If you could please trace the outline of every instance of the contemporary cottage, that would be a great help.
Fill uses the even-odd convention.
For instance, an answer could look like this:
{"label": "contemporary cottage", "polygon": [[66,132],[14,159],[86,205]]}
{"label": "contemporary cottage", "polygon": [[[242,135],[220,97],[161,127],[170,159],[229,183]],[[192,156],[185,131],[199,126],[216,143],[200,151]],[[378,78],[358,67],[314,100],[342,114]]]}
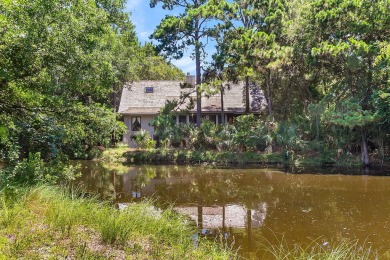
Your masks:
{"label": "contemporary cottage", "polygon": [[[123,89],[118,113],[123,115],[124,121],[127,126],[129,131],[123,136],[123,142],[130,145],[132,147],[136,147],[130,138],[141,129],[148,131],[153,136],[154,130],[150,123],[160,110],[165,104],[167,100],[179,99],[182,92],[189,93],[191,97],[195,98],[196,94],[193,88],[181,88],[179,81],[141,81],[126,84]],[[225,91],[224,96],[224,122],[231,122],[235,116],[245,113],[245,102],[244,87],[242,83],[230,85],[230,89]],[[202,96],[202,118],[206,118],[217,124],[222,123],[221,112],[221,95],[217,94],[209,97]],[[260,113],[266,104],[263,93],[260,88],[251,85],[250,96],[250,108],[252,113]],[[186,114],[176,115],[176,123],[196,123],[196,104],[195,107]]]}

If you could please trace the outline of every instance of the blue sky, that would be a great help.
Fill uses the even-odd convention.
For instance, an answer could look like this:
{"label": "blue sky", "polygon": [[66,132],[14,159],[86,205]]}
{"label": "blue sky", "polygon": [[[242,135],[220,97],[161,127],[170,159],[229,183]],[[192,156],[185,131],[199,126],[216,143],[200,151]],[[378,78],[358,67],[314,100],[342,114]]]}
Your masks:
{"label": "blue sky", "polygon": [[[167,14],[172,15],[178,14],[177,11],[169,11],[162,9],[160,4],[154,8],[150,8],[149,4],[150,0],[127,0],[127,6],[126,11],[130,12],[132,21],[136,27],[135,29],[139,40],[141,43],[150,42],[149,36],[151,35],[156,27]],[[190,49],[183,58],[179,60],[172,60],[172,63],[181,69],[185,73],[189,72],[194,75],[195,73],[195,61],[190,58],[191,49]],[[207,49],[212,49],[212,45]]]}

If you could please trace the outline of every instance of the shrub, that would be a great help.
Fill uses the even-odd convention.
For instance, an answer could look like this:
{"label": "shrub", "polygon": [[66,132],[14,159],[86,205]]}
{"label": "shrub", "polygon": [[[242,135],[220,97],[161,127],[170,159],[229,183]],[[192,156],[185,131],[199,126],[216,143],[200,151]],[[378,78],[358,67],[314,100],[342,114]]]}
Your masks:
{"label": "shrub", "polygon": [[67,181],[68,180],[74,180],[80,173],[80,166],[76,165],[76,166],[68,164],[66,157],[58,157],[49,163],[45,163],[41,157],[40,153],[30,153],[29,156],[21,161],[8,165],[4,170],[0,170],[0,177],[2,180],[2,185],[6,184],[7,185],[14,184],[33,185],[39,183],[45,183],[54,184],[61,180]]}
{"label": "shrub", "polygon": [[139,148],[150,149],[156,148],[155,147],[156,144],[155,141],[151,139],[150,134],[146,131],[142,129],[140,131],[133,136],[133,138],[135,142]]}
{"label": "shrub", "polygon": [[234,143],[239,146],[245,150],[249,149],[250,150],[255,150],[253,149],[262,150],[272,142],[272,138],[270,136],[270,132],[266,124],[265,124],[258,118],[252,114],[250,115],[243,115],[236,118],[235,126],[237,131],[234,135]]}

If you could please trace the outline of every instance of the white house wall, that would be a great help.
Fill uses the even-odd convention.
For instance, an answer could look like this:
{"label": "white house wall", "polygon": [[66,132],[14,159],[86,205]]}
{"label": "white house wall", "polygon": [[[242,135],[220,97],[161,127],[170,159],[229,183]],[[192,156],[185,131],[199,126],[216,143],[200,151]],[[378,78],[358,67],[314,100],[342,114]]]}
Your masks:
{"label": "white house wall", "polygon": [[132,136],[138,132],[139,131],[131,131],[131,118],[134,117],[140,117],[141,119],[141,129],[142,129],[149,132],[152,138],[154,134],[154,128],[148,124],[153,120],[154,116],[152,115],[125,115],[124,118],[124,123],[126,124],[128,131],[127,133],[123,135],[123,142],[124,144],[128,144],[130,147],[135,148],[137,147],[133,140],[131,139],[131,135]]}

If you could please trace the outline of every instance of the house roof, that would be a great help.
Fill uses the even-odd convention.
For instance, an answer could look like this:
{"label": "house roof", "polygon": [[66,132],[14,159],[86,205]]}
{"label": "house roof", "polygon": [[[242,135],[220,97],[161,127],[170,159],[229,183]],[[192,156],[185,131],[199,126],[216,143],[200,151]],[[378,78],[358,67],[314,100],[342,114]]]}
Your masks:
{"label": "house roof", "polygon": [[[191,97],[195,98],[196,94],[194,88],[185,88],[183,90],[180,86],[181,81],[140,81],[138,82],[126,83],[123,89],[119,109],[119,113],[124,114],[157,114],[165,104],[167,100],[179,99],[182,92],[185,93],[189,93]],[[224,106],[226,112],[241,114],[244,112],[245,108],[244,87],[243,82],[238,84],[231,84],[230,90],[226,90],[224,96]],[[251,112],[259,112],[265,107],[266,103],[263,93],[259,87],[251,86],[250,95]],[[221,108],[220,94],[217,94],[210,97],[202,96],[202,112],[205,113],[219,112]],[[147,87],[150,92],[150,87],[154,88],[152,93],[146,93],[145,89]],[[196,112],[196,103],[195,106],[190,112]]]}

